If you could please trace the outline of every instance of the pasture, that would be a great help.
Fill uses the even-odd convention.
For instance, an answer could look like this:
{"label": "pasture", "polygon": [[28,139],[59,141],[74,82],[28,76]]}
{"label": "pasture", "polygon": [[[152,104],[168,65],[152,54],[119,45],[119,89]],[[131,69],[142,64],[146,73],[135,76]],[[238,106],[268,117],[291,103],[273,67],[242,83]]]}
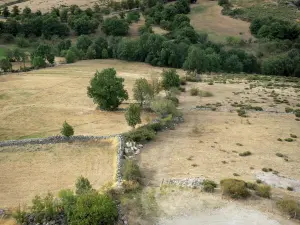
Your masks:
{"label": "pasture", "polygon": [[[113,67],[117,70],[117,75],[125,78],[125,88],[129,94],[129,100],[119,107],[125,109],[128,103],[133,102],[132,92],[133,84],[137,78],[144,77],[150,80],[159,77],[163,68],[157,68],[141,63],[132,63],[115,60],[92,60],[90,61],[81,61],[71,65],[62,65],[50,68],[42,69],[16,75],[0,76],[0,106],[1,110],[0,121],[0,140],[15,139],[34,137],[45,137],[51,135],[59,135],[61,126],[65,120],[75,128],[75,134],[86,135],[108,135],[125,132],[130,129],[125,120],[124,115],[124,111],[120,110],[115,112],[105,112],[96,109],[97,107],[87,95],[87,87],[96,70],[101,70],[105,68]],[[142,118],[144,122],[151,114],[144,113]]]}
{"label": "pasture", "polygon": [[94,188],[98,189],[107,182],[111,182],[114,178],[117,144],[117,140],[113,139],[108,140],[94,141],[39,145],[31,145],[7,147],[0,148],[0,168],[1,172],[0,179],[0,208],[13,207],[20,205],[29,204],[35,195],[44,195],[49,191],[56,195],[62,189],[70,189],[74,190],[74,185],[76,180],[80,175],[88,178]]}

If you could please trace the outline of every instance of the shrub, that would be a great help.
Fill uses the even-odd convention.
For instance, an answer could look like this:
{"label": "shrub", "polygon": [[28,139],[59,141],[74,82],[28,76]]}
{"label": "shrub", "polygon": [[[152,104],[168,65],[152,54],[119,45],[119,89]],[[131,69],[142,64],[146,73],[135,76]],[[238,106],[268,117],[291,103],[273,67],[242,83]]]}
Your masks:
{"label": "shrub", "polygon": [[173,87],[180,87],[180,78],[175,69],[172,69],[168,70],[164,70],[162,73],[162,87],[166,90],[168,90]]}
{"label": "shrub", "polygon": [[297,138],[297,135],[293,134],[290,134],[290,137],[293,138]]}
{"label": "shrub", "polygon": [[248,156],[252,154],[250,151],[246,151],[242,153],[239,153],[239,156]]}
{"label": "shrub", "polygon": [[140,184],[139,183],[135,181],[130,181],[132,180],[128,181],[126,180],[122,182],[122,187],[125,193],[127,193],[135,191],[139,189],[140,188]]}
{"label": "shrub", "polygon": [[285,109],[286,114],[287,113],[292,113],[294,111],[293,108],[287,107]]}
{"label": "shrub", "polygon": [[162,117],[167,117],[165,116],[170,115],[175,116],[179,114],[173,101],[169,100],[170,99],[160,98],[156,98],[151,104],[150,108],[156,113]]}
{"label": "shrub", "polygon": [[199,96],[204,97],[212,97],[213,95],[211,92],[207,91],[199,91]]}
{"label": "shrub", "polygon": [[190,95],[193,96],[197,96],[199,93],[199,89],[197,88],[191,88],[190,91]]}
{"label": "shrub", "polygon": [[202,190],[206,192],[210,192],[210,193],[214,192],[214,191],[217,186],[217,185],[214,181],[210,180],[204,180],[202,184],[203,185]]}
{"label": "shrub", "polygon": [[130,104],[128,108],[125,113],[125,117],[128,124],[130,126],[134,128],[135,128],[136,125],[141,123],[141,109],[139,105],[137,104]]}
{"label": "shrub", "polygon": [[295,189],[292,187],[287,187],[288,192],[289,191],[293,191]]}
{"label": "shrub", "polygon": [[124,166],[123,176],[125,180],[130,181],[135,181],[140,183],[142,178],[140,170],[138,165],[132,160],[126,160]]}
{"label": "shrub", "polygon": [[256,189],[255,190],[256,195],[257,195],[264,198],[270,198],[271,196],[271,187],[267,185],[257,185]]}
{"label": "shrub", "polygon": [[285,156],[281,153],[276,153],[276,156],[280,157],[284,157]]}
{"label": "shrub", "polygon": [[65,59],[66,57],[66,62],[69,63],[74,63],[75,62],[77,58],[75,53],[70,49],[69,49],[66,54]]}
{"label": "shrub", "polygon": [[287,142],[293,142],[295,140],[291,138],[285,138],[287,139],[283,139]]}
{"label": "shrub", "polygon": [[248,182],[247,181],[246,186],[247,188],[252,190],[256,190],[256,189],[258,185],[256,183]]}
{"label": "shrub", "polygon": [[4,71],[5,72],[12,70],[12,65],[8,58],[4,58],[0,59],[0,69]]}
{"label": "shrub", "polygon": [[259,184],[263,182],[259,179],[258,179],[255,181]]}
{"label": "shrub", "polygon": [[279,141],[284,141],[280,138],[276,139]]}
{"label": "shrub", "polygon": [[250,196],[250,192],[247,190],[246,186],[246,182],[236,179],[225,179],[221,181],[221,188],[224,196],[225,195],[229,196],[232,198],[237,199],[241,199],[246,198]]}
{"label": "shrub", "polygon": [[245,109],[241,108],[237,110],[238,114],[238,116],[243,117],[247,117],[247,114]]}
{"label": "shrub", "polygon": [[61,130],[61,134],[66,137],[69,137],[74,135],[74,130],[72,126],[70,125],[65,121]]}
{"label": "shrub", "polygon": [[294,200],[290,199],[283,199],[276,202],[277,207],[284,213],[288,214],[291,218],[298,219],[300,219],[300,204]]}
{"label": "shrub", "polygon": [[148,129],[145,127],[141,127],[124,134],[126,140],[130,141],[139,142],[149,141],[155,138],[155,133],[152,129]]}
{"label": "shrub", "polygon": [[298,112],[295,112],[295,116],[299,118],[300,116],[300,111],[296,111]]}
{"label": "shrub", "polygon": [[92,191],[92,187],[88,179],[81,176],[77,179],[75,186],[76,188],[76,194],[79,195],[85,194]]}
{"label": "shrub", "polygon": [[229,5],[229,0],[218,0],[218,3],[220,6]]}

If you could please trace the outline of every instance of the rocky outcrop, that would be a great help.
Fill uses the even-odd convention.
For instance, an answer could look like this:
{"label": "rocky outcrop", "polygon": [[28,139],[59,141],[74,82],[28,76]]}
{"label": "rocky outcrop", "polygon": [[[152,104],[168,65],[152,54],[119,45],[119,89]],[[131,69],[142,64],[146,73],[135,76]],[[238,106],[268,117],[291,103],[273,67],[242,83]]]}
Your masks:
{"label": "rocky outcrop", "polygon": [[204,180],[206,179],[202,177],[197,177],[195,178],[179,178],[165,179],[162,181],[162,185],[173,185],[182,187],[195,188],[201,188]]}

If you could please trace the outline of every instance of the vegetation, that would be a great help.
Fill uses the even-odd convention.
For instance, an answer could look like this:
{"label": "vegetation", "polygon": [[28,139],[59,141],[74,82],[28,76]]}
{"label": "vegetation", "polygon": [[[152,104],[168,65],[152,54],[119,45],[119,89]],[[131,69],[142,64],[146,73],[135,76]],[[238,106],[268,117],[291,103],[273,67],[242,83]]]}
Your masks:
{"label": "vegetation", "polygon": [[239,153],[239,156],[248,156],[252,154],[250,151],[246,151],[242,153]]}
{"label": "vegetation", "polygon": [[255,189],[255,193],[259,196],[265,198],[271,198],[271,187],[267,185],[257,185]]}
{"label": "vegetation", "polygon": [[126,90],[125,90],[123,85],[124,79],[116,76],[116,72],[114,68],[103,69],[100,73],[97,71],[95,75],[91,80],[88,89],[88,96],[93,98],[94,103],[98,104],[99,108],[105,110],[115,110],[123,101],[128,99],[128,95]]}
{"label": "vegetation", "polygon": [[85,194],[92,191],[92,187],[88,179],[81,176],[77,179],[75,186],[76,188],[76,195],[80,195]]}
{"label": "vegetation", "polygon": [[177,70],[171,69],[169,70],[164,70],[162,74],[162,86],[165,90],[169,90],[174,87],[180,87],[180,80],[179,76],[176,71]]}
{"label": "vegetation", "polygon": [[291,199],[283,199],[276,202],[277,207],[284,213],[288,214],[291,218],[298,219],[299,221],[300,217],[300,206],[299,202],[296,201]]}
{"label": "vegetation", "polygon": [[63,124],[63,126],[61,130],[61,134],[66,137],[70,137],[74,135],[74,130],[72,126],[70,125],[65,121]]}
{"label": "vegetation", "polygon": [[206,192],[210,192],[210,193],[214,192],[216,187],[217,187],[217,185],[214,181],[210,180],[204,180],[202,184],[203,185],[202,190]]}
{"label": "vegetation", "polygon": [[140,170],[138,165],[132,160],[125,160],[124,167],[123,176],[125,180],[130,181],[134,181],[140,183],[142,178]]}
{"label": "vegetation", "polygon": [[140,78],[136,80],[133,88],[134,98],[136,100],[140,103],[141,106],[145,106],[149,107],[151,101],[154,97],[154,89],[152,85],[144,78]]}
{"label": "vegetation", "polygon": [[136,125],[141,123],[141,109],[139,105],[137,104],[130,104],[128,108],[125,113],[125,117],[128,124],[130,126],[134,128],[135,128]]}
{"label": "vegetation", "polygon": [[242,181],[243,180],[231,179],[225,179],[220,182],[223,195],[226,195],[234,199],[242,199],[246,198],[250,196],[250,192],[247,189],[246,182]]}

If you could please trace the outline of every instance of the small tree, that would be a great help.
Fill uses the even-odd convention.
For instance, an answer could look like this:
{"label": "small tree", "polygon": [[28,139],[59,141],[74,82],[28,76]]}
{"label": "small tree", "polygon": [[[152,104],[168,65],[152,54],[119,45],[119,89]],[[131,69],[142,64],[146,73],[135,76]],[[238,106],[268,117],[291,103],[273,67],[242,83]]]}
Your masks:
{"label": "small tree", "polygon": [[94,103],[99,105],[100,109],[109,110],[115,110],[123,101],[128,99],[128,94],[124,87],[124,79],[116,76],[116,71],[112,68],[102,70],[101,72],[96,71],[94,78],[91,79],[87,94],[89,97],[93,98]]}
{"label": "small tree", "polygon": [[0,69],[4,71],[5,72],[10,71],[12,69],[12,65],[8,58],[2,58],[0,61]]}
{"label": "small tree", "polygon": [[72,126],[70,125],[65,121],[61,130],[61,134],[64,136],[69,137],[74,135],[74,130]]}
{"label": "small tree", "polygon": [[173,87],[180,87],[180,78],[175,69],[172,69],[168,70],[164,70],[162,74],[162,85],[165,90],[168,90]]}
{"label": "small tree", "polygon": [[135,82],[133,90],[134,95],[134,99],[138,101],[140,104],[142,106],[150,102],[150,101],[154,96],[154,91],[152,87],[145,78],[140,78],[135,81]]}
{"label": "small tree", "polygon": [[76,187],[76,194],[79,195],[85,194],[92,191],[93,190],[91,185],[88,179],[83,177],[84,176],[80,176],[77,180],[75,185]]}
{"label": "small tree", "polygon": [[74,52],[70,49],[67,51],[66,57],[64,58],[66,58],[66,62],[69,63],[74,63],[75,62],[77,58]]}
{"label": "small tree", "polygon": [[46,63],[44,59],[40,56],[34,56],[31,61],[32,66],[37,69],[39,68],[43,68],[46,67]]}
{"label": "small tree", "polygon": [[130,104],[125,114],[126,122],[127,120],[128,125],[134,128],[135,128],[136,125],[141,123],[141,109],[139,105],[137,104]]}

